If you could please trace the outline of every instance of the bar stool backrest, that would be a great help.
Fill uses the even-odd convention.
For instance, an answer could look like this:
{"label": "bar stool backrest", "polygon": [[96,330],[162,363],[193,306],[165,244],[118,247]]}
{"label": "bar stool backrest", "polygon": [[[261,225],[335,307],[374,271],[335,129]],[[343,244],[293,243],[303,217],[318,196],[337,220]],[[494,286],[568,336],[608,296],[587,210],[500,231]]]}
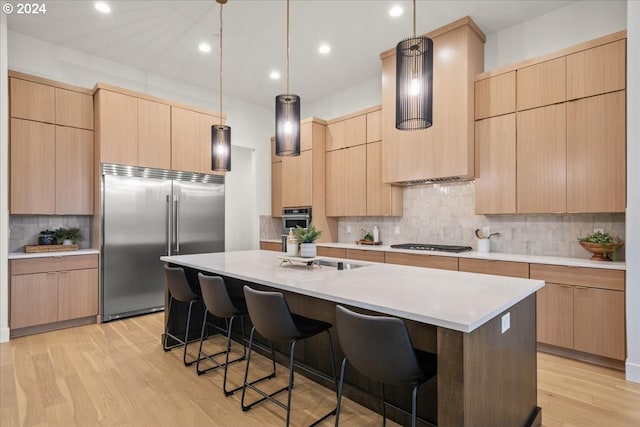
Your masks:
{"label": "bar stool backrest", "polygon": [[274,341],[284,341],[293,339],[301,335],[293,320],[287,303],[282,293],[278,292],[268,292],[255,290],[245,285],[243,289],[247,305],[249,316],[257,332],[265,338]]}
{"label": "bar stool backrest", "polygon": [[166,265],[164,267],[166,284],[173,298],[183,302],[189,302],[198,299],[198,295],[194,293],[189,285],[183,268],[177,267],[170,267]]}
{"label": "bar stool backrest", "polygon": [[208,311],[217,317],[222,318],[230,317],[236,315],[238,311],[232,302],[227,290],[224,279],[218,276],[210,276],[199,273],[198,276],[202,293],[203,301]]}
{"label": "bar stool backrest", "polygon": [[363,315],[349,310],[337,304],[336,309],[336,326],[340,345],[348,361],[357,371],[370,378],[380,382],[389,384],[412,383],[420,380],[425,377],[418,363],[417,358],[405,325],[399,318]]}

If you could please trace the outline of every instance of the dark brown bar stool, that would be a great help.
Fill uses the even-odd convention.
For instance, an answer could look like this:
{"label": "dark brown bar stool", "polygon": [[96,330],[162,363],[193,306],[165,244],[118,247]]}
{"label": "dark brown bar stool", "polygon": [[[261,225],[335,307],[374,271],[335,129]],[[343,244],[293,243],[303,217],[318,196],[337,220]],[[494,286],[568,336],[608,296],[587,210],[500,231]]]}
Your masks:
{"label": "dark brown bar stool", "polygon": [[[223,392],[227,397],[243,387],[242,385],[231,390],[227,390],[227,369],[230,364],[244,360],[246,356],[243,315],[248,314],[245,301],[241,298],[232,300],[228,293],[226,286],[222,277],[214,276],[209,276],[199,273],[198,277],[206,310],[214,316],[225,320],[226,329],[216,325],[211,325],[226,335],[226,349],[216,353],[208,355],[202,352],[202,348],[207,328],[207,314],[205,313],[203,320],[196,369],[199,376],[210,370],[220,368],[224,368]],[[232,342],[232,331],[234,320],[240,317],[243,351],[242,356],[229,361]],[[200,362],[205,359],[209,360],[215,366],[200,370]],[[213,358],[217,356],[225,354],[225,360],[222,364]]]}
{"label": "dark brown bar stool", "polygon": [[[291,403],[291,392],[294,385],[294,366],[325,379],[332,381],[337,385],[335,362],[330,330],[331,324],[291,313],[282,293],[258,291],[244,285],[244,292],[250,319],[253,324],[250,336],[241,405],[243,411],[247,411],[257,404],[265,400],[270,400],[286,410],[286,426],[289,426]],[[269,394],[259,389],[253,384],[257,382],[248,383],[248,376],[254,335],[256,331],[265,338],[271,341],[288,342],[290,346],[289,363],[289,381],[287,386]],[[333,371],[333,378],[316,371],[309,369],[294,362],[295,346],[298,341],[317,335],[325,331],[329,337],[331,363]],[[244,404],[246,389],[250,388],[262,396],[262,398],[248,405]],[[286,390],[288,391],[287,404],[283,403],[273,397]],[[312,424],[314,426],[337,412],[334,409]],[[275,364],[273,374],[275,375]]]}
{"label": "dark brown bar stool", "polygon": [[[342,362],[338,392],[338,402],[335,425],[338,426],[345,369],[347,362],[363,375],[382,384],[382,405],[383,425],[386,425],[386,406],[390,406],[404,413],[410,414],[385,400],[384,384],[413,384],[412,403],[412,426],[416,427],[417,413],[417,393],[420,386],[435,376],[437,371],[437,360],[435,354],[422,352],[426,363],[426,371],[418,361],[417,354],[413,347],[405,325],[401,319],[390,317],[364,315],[349,310],[337,304],[336,309],[336,327],[339,341],[345,356]],[[432,425],[426,421],[421,419],[425,423]]]}
{"label": "dark brown bar stool", "polygon": [[[188,338],[193,304],[202,299],[190,288],[183,268],[179,267],[170,267],[166,265],[164,267],[166,284],[169,290],[170,294],[168,313],[165,326],[163,347],[165,352],[174,348],[184,346],[183,360],[184,366],[190,366],[197,360],[187,361],[187,356]],[[175,336],[168,331],[169,322],[171,314],[171,310],[174,300],[189,304],[184,340]],[[168,337],[178,341],[178,344],[168,346]]]}

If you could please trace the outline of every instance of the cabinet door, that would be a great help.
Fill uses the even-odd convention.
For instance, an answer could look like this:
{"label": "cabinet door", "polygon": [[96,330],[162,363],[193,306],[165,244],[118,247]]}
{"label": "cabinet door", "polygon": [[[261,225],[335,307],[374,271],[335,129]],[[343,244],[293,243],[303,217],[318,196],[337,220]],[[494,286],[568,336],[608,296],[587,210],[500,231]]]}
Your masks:
{"label": "cabinet door", "polygon": [[344,121],[338,121],[327,125],[326,140],[326,150],[331,151],[340,149],[344,148]]}
{"label": "cabinet door", "polygon": [[582,99],[567,103],[567,212],[624,212],[626,204],[626,110],[625,90]]}
{"label": "cabinet door", "polygon": [[55,322],[57,321],[57,273],[53,272],[51,273],[43,273],[11,276],[11,297],[10,328],[15,329]]}
{"label": "cabinet door", "polygon": [[94,126],[93,95],[73,91],[59,88],[55,88],[55,123],[59,125],[68,126],[85,129],[93,130]]}
{"label": "cabinet door", "polygon": [[278,162],[271,163],[271,197],[272,217],[280,218],[282,214],[282,161]]}
{"label": "cabinet door", "polygon": [[539,107],[565,101],[566,97],[566,81],[565,72],[566,64],[565,57],[561,57],[556,59],[540,63],[517,70],[517,107],[519,111],[527,109]]}
{"label": "cabinet door", "polygon": [[137,109],[138,98],[104,90],[99,90],[96,96],[96,113],[97,145],[100,151],[100,162],[137,166],[137,142],[138,132]]}
{"label": "cabinet door", "polygon": [[58,290],[57,311],[58,321],[60,321],[97,315],[98,311],[98,269],[85,269],[81,270],[62,271],[58,273]]}
{"label": "cabinet door", "polygon": [[171,106],[171,168],[175,170],[186,171],[199,172],[201,161],[200,157],[202,152],[200,138],[201,133],[200,126],[200,113]]}
{"label": "cabinet door", "polygon": [[368,143],[380,141],[382,140],[382,111],[378,110],[366,114],[366,142]]}
{"label": "cabinet door", "polygon": [[366,145],[359,145],[342,150],[345,152],[344,177],[344,212],[345,216],[366,216],[367,177],[366,164],[367,160],[366,155]]}
{"label": "cabinet door", "polygon": [[385,253],[382,251],[369,250],[351,249],[346,249],[345,254],[346,259],[352,259],[365,261],[376,262],[385,262]]}
{"label": "cabinet door", "polygon": [[20,118],[49,123],[55,123],[55,91],[53,87],[42,84],[36,83],[15,78],[10,78],[10,107],[11,117]]}
{"label": "cabinet door", "polygon": [[138,99],[138,165],[146,167],[165,169],[171,169],[171,113],[169,105],[142,99]]}
{"label": "cabinet door", "polygon": [[580,351],[620,360],[624,360],[626,356],[625,343],[625,301],[624,292],[593,288],[581,287],[576,287],[574,291],[574,349]]}
{"label": "cabinet door", "polygon": [[391,252],[385,252],[385,262],[387,263],[422,267],[458,271],[458,257],[440,256],[421,254],[411,254]]}
{"label": "cabinet door", "polygon": [[55,181],[56,214],[73,215],[93,215],[94,201],[93,197],[94,187],[93,183],[94,177],[94,156],[93,131],[68,127],[56,126]]}
{"label": "cabinet door", "polygon": [[459,271],[506,276],[510,277],[529,278],[529,263],[506,261],[465,258],[459,258]]}
{"label": "cabinet door", "polygon": [[382,141],[366,144],[366,204],[366,216],[402,216],[403,210],[403,191],[401,187],[382,183]]}
{"label": "cabinet door", "polygon": [[476,120],[515,112],[516,106],[516,72],[513,71],[481,80],[475,82],[475,118]]}
{"label": "cabinet door", "polygon": [[283,203],[283,207],[307,207],[312,205],[312,150],[302,151],[299,156],[289,157],[283,157],[282,166],[283,193],[282,197]]}
{"label": "cabinet door", "polygon": [[573,286],[556,284],[547,282],[544,287],[537,291],[536,300],[537,326],[537,341],[543,343],[554,345],[571,349],[574,347],[574,291]]}
{"label": "cabinet door", "polygon": [[475,137],[477,161],[475,187],[475,205],[477,214],[503,214],[516,212],[516,118],[514,113],[481,120],[475,122]]}
{"label": "cabinet door", "polygon": [[11,118],[10,156],[10,214],[55,214],[55,125],[47,124],[38,122]]}
{"label": "cabinet door", "polygon": [[345,216],[345,208],[344,204],[345,198],[345,149],[330,151],[326,152],[326,189],[325,208],[327,216]]}
{"label": "cabinet door", "polygon": [[585,50],[567,56],[567,99],[569,100],[625,89],[626,71],[626,40],[620,40],[615,42]]}
{"label": "cabinet door", "polygon": [[558,104],[517,113],[517,213],[561,213],[566,212],[566,110],[565,104]]}

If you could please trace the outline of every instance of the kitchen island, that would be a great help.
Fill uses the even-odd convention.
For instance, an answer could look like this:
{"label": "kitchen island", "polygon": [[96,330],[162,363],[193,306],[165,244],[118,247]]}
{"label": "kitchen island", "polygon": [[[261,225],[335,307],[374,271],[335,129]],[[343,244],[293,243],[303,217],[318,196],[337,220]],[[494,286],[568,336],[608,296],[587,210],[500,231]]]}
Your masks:
{"label": "kitchen island", "polygon": [[[386,314],[404,319],[416,348],[438,354],[438,378],[425,385],[420,393],[420,415],[439,426],[518,426],[541,425],[540,410],[537,406],[535,304],[535,292],[544,285],[543,281],[384,264],[349,261],[355,268],[340,271],[334,268],[282,263],[281,254],[268,251],[233,252],[160,257],[162,261],[185,267],[193,272],[201,271],[224,276],[232,293],[241,292],[241,285],[248,284],[259,289],[277,289],[284,292],[292,311],[335,323],[335,303],[358,308],[362,311]],[[376,408],[378,387],[353,372],[346,381],[353,386],[346,395],[368,406]],[[311,342],[300,350],[300,361],[328,373],[331,362],[320,359],[325,353],[321,343]],[[400,389],[388,394],[397,398],[396,404],[406,407],[410,401],[406,392]],[[338,359],[343,355],[338,347]]]}

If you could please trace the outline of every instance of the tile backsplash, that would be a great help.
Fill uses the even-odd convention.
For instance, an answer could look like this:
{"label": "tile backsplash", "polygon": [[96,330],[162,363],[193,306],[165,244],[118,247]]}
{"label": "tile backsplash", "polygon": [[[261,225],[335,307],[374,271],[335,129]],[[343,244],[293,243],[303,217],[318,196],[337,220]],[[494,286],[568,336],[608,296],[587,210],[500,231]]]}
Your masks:
{"label": "tile backsplash", "polygon": [[34,215],[11,215],[9,219],[9,227],[10,231],[9,248],[9,252],[22,252],[25,245],[34,245],[38,244],[38,236],[40,232],[47,229],[52,231],[61,227],[67,228],[76,227],[80,228],[84,237],[83,241],[79,242],[79,247],[83,249],[91,247],[91,230],[92,216],[56,216]]}
{"label": "tile backsplash", "polygon": [[[474,182],[414,186],[404,188],[404,215],[400,217],[341,217],[338,222],[338,242],[352,243],[362,237],[361,229],[372,231],[374,225],[378,226],[381,241],[387,245],[412,242],[471,246],[475,251],[478,243],[473,231],[478,228],[490,227],[490,231],[501,234],[491,239],[491,252],[570,257],[588,259],[592,255],[578,244],[577,238],[592,233],[596,227],[624,240],[625,234],[625,215],[621,213],[611,214],[547,214],[525,215],[475,215],[475,186]],[[279,228],[276,235],[271,228],[280,222],[267,216],[261,218],[261,238],[279,239]],[[624,260],[624,247],[618,255],[618,260]]]}

